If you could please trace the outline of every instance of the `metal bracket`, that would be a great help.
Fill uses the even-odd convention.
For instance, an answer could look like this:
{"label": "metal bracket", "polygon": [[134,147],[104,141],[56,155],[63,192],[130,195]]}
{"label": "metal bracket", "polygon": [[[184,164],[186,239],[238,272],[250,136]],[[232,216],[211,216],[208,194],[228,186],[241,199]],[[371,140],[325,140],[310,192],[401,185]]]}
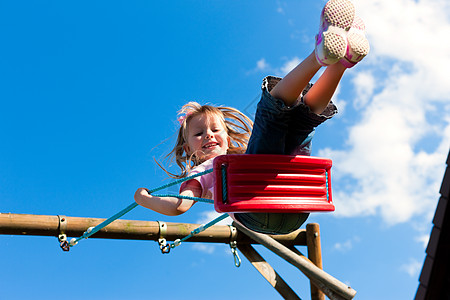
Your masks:
{"label": "metal bracket", "polygon": [[160,249],[163,254],[165,254],[169,253],[171,248],[170,245],[171,244],[168,244],[165,238],[165,237],[167,233],[167,225],[165,222],[157,221],[157,222],[159,226],[159,237],[158,242]]}
{"label": "metal bracket", "polygon": [[67,224],[67,220],[66,216],[62,215],[58,215],[58,220],[59,224],[58,227],[59,231],[58,240],[60,243],[60,247],[61,247],[63,251],[69,251],[70,248],[68,243],[66,234]]}
{"label": "metal bracket", "polygon": [[231,225],[228,225],[230,230],[230,242],[236,242],[238,231],[239,230],[235,229],[237,228]]}

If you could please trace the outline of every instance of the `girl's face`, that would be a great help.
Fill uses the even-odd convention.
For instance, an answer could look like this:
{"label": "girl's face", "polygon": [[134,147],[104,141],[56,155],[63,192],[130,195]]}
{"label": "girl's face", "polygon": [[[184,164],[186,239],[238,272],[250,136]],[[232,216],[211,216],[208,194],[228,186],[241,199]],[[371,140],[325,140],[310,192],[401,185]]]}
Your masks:
{"label": "girl's face", "polygon": [[190,119],[187,125],[187,142],[184,149],[188,155],[194,154],[199,161],[202,162],[217,156],[226,154],[230,143],[230,138],[228,135],[224,124],[220,117],[214,115],[209,117],[205,114],[199,114]]}

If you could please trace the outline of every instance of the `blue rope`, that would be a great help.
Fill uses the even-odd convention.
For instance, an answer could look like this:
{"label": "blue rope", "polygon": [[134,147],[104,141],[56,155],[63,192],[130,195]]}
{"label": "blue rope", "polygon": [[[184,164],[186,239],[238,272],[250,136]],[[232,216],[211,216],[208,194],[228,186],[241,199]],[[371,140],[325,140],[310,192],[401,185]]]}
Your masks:
{"label": "blue rope", "polygon": [[210,227],[228,217],[228,215],[226,212],[215,219],[211,221],[205,225],[203,225],[193,230],[190,234],[185,237],[184,238],[175,240],[174,243],[171,244],[170,247],[173,248],[180,245],[181,243],[185,241],[191,237],[204,231]]}
{"label": "blue rope", "polygon": [[81,237],[74,239],[71,240],[69,246],[73,246],[83,239],[86,239],[97,232],[111,223],[115,220],[119,218],[133,209],[139,205],[135,202],[134,202],[121,211],[101,223],[90,230],[88,229]]}
{"label": "blue rope", "polygon": [[185,196],[177,194],[152,194],[152,196],[161,197],[175,197],[175,198],[191,200],[205,203],[214,204],[214,200],[210,199],[197,197]]}
{"label": "blue rope", "polygon": [[208,169],[208,170],[186,177],[178,179],[175,180],[169,183],[158,187],[148,191],[150,192],[148,193],[152,193],[166,188],[189,180],[206,174],[214,172],[213,171],[213,169]]}
{"label": "blue rope", "polygon": [[[70,240],[69,246],[73,246],[83,239],[86,239],[94,234],[114,221],[127,213],[139,205],[135,201],[128,206],[124,209],[114,215],[93,228],[89,228],[81,237],[74,239]],[[149,190],[150,195],[152,193],[166,188],[189,180],[209,173],[213,172],[213,169],[211,169],[183,178],[177,179],[167,184],[162,185],[153,189]],[[177,198],[183,198],[189,196],[184,196],[178,195]],[[196,198],[195,196],[191,198]],[[204,198],[197,198],[202,199]],[[200,201],[202,200],[195,200]],[[211,199],[206,199],[209,200]]]}
{"label": "blue rope", "polygon": [[223,203],[227,203],[228,199],[227,188],[227,174],[226,170],[227,166],[226,165],[222,165],[221,167],[222,179],[222,201]]}

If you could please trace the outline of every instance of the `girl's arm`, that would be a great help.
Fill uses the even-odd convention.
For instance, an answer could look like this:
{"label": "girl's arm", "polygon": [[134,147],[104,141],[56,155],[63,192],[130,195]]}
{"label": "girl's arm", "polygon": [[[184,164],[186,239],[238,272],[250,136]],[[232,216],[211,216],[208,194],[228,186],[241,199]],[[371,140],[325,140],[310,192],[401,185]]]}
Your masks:
{"label": "girl's arm", "polygon": [[[140,205],[162,214],[170,216],[174,216],[182,214],[189,210],[195,202],[194,200],[181,199],[174,197],[156,197],[149,194],[147,189],[143,188],[139,188],[136,192],[134,196],[136,203]],[[202,188],[200,184],[197,180],[190,180],[184,185],[183,189],[180,194],[184,196],[201,197],[202,193]]]}

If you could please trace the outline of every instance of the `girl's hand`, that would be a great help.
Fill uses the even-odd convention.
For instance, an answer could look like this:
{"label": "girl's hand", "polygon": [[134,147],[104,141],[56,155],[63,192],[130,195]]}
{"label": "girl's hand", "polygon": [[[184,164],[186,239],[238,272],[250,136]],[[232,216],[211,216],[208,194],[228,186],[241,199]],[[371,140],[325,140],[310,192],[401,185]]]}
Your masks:
{"label": "girl's hand", "polygon": [[153,197],[149,194],[148,189],[144,188],[138,188],[134,195],[135,202],[141,205],[146,200],[144,199],[149,199]]}
{"label": "girl's hand", "polygon": [[[142,206],[153,210],[157,212],[165,215],[174,216],[182,214],[189,210],[196,201],[191,200],[183,199],[175,197],[161,197],[153,196],[148,193],[148,189],[144,188],[139,188],[135,193],[134,198],[136,203]],[[182,196],[199,197],[202,195],[202,190],[201,186],[199,182],[195,180],[190,180],[185,184],[180,193]]]}

